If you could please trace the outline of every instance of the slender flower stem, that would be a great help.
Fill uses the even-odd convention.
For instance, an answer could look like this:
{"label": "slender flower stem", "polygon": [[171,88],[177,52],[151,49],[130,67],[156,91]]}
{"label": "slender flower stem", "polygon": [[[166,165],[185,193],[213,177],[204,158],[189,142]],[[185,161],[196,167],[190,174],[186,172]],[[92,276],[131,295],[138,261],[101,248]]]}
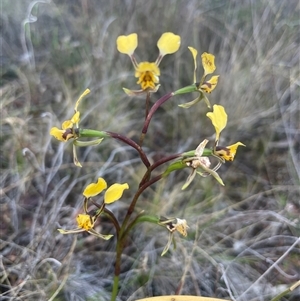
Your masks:
{"label": "slender flower stem", "polygon": [[109,209],[105,208],[104,209],[104,213],[107,215],[114,225],[116,230],[117,238],[118,239],[120,231],[120,226],[118,222],[118,221],[115,216]]}
{"label": "slender flower stem", "polygon": [[140,155],[140,157],[145,166],[148,168],[150,167],[150,164],[148,159],[146,155],[142,149],[140,145],[139,145],[131,139],[121,134],[108,131],[100,131],[88,129],[77,129],[79,138],[80,137],[84,137],[105,138],[110,137],[116,139],[117,139],[131,146],[135,149],[137,150]]}
{"label": "slender flower stem", "polygon": [[147,117],[149,112],[150,98],[151,95],[150,92],[147,92],[146,96],[145,111],[145,121]]}
{"label": "slender flower stem", "polygon": [[[146,96],[145,109],[145,119],[146,121],[149,112],[150,98],[151,95],[150,92],[147,92]],[[144,139],[145,135],[142,133],[141,132],[140,138],[139,145],[142,146]]]}
{"label": "slender flower stem", "polygon": [[139,188],[149,180],[151,175],[151,169],[150,171],[151,166],[150,166],[144,175],[141,181],[140,180]]}
{"label": "slender flower stem", "polygon": [[174,154],[167,157],[165,157],[157,161],[152,165],[151,164],[150,170],[152,171],[161,165],[175,159],[182,157],[182,153],[178,153],[180,154]]}
{"label": "slender flower stem", "polygon": [[165,95],[155,102],[155,103],[150,110],[149,113],[146,118],[144,124],[142,131],[142,136],[144,136],[147,132],[150,122],[154,114],[159,107],[174,95],[174,93],[173,92],[169,92],[169,93]]}
{"label": "slender flower stem", "polygon": [[108,133],[109,136],[115,139],[117,139],[131,146],[138,151],[139,154],[142,161],[147,168],[151,167],[150,166],[150,163],[146,155],[142,149],[140,145],[139,145],[131,139],[127,137],[120,134],[108,131],[105,133]]}
{"label": "slender flower stem", "polygon": [[111,297],[111,301],[115,301],[118,293],[119,279],[119,277],[121,269],[121,260],[125,241],[130,229],[130,224],[127,228],[127,225],[131,216],[133,212],[137,201],[142,192],[148,187],[162,178],[162,175],[159,175],[154,178],[148,181],[137,190],[139,191],[136,192],[128,209],[124,220],[120,228],[119,234],[117,238],[116,255],[115,266],[114,279],[112,293]]}
{"label": "slender flower stem", "polygon": [[149,179],[152,171],[159,166],[170,161],[180,157],[183,155],[181,154],[176,154],[165,157],[157,161],[152,165],[149,168],[142,179],[140,183],[139,187],[143,186]]}
{"label": "slender flower stem", "polygon": [[120,235],[118,236],[116,249],[116,253],[115,270],[113,288],[112,292],[111,301],[115,301],[118,293],[119,277],[121,269],[121,259],[123,251],[125,239],[126,239],[127,235],[132,227],[133,227],[134,223],[129,225],[130,226],[126,227],[129,220],[134,210],[137,201],[142,192],[148,187],[162,178],[162,175],[159,175],[147,182],[142,186],[140,187],[134,196],[120,229]]}
{"label": "slender flower stem", "polygon": [[119,238],[117,241],[116,251],[116,255],[115,268],[113,285],[111,299],[111,301],[115,301],[117,297],[119,289],[119,277],[121,270],[121,260],[123,249],[123,240]]}
{"label": "slender flower stem", "polygon": [[91,203],[98,208],[108,216],[114,225],[116,230],[117,238],[118,238],[120,230],[120,226],[116,218],[112,212],[106,208],[105,209],[105,204],[103,203],[100,205],[97,203],[91,198],[89,199],[91,202]]}
{"label": "slender flower stem", "polygon": [[[127,211],[127,213],[121,227],[121,231],[125,228],[133,212],[137,201],[142,192],[147,188],[153,184],[158,181],[162,178],[162,174],[161,174],[157,176],[148,181],[140,187],[139,188],[134,196],[132,201]],[[122,240],[122,237],[121,238]]]}

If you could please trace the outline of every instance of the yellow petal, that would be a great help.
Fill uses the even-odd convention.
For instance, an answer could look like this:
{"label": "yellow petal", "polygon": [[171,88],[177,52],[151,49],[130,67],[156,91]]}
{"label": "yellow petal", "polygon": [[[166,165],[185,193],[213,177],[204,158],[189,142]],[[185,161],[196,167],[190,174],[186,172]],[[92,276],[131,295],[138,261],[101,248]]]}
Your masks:
{"label": "yellow petal", "polygon": [[83,98],[84,97],[90,93],[90,90],[88,89],[86,89],[81,95],[77,101],[74,108],[75,112],[77,112],[77,109],[80,102]]}
{"label": "yellow petal", "polygon": [[104,202],[107,204],[112,203],[120,199],[125,189],[129,189],[129,187],[127,183],[121,184],[115,183],[107,189],[106,193],[105,191]]}
{"label": "yellow petal", "polygon": [[206,104],[208,108],[211,108],[211,105],[209,100],[204,93],[201,93]]}
{"label": "yellow petal", "polygon": [[129,96],[138,96],[147,92],[147,91],[142,90],[144,89],[136,90],[132,90],[125,88],[123,88],[123,91]]}
{"label": "yellow petal", "polygon": [[155,89],[155,84],[159,83],[159,79],[160,71],[159,67],[154,63],[145,62],[141,62],[137,67],[135,74],[135,78],[136,77],[140,79],[136,83],[141,85],[142,90],[150,89],[151,90]]}
{"label": "yellow petal", "polygon": [[149,72],[155,76],[157,77],[160,76],[160,70],[158,66],[155,63],[151,62],[152,63],[146,61],[139,63],[137,66],[136,72],[135,73],[135,77],[137,77],[137,78],[141,76],[141,74],[148,72]]}
{"label": "yellow petal", "polygon": [[215,76],[211,76],[213,77],[208,81],[206,81],[201,85],[200,89],[207,93],[211,93],[215,88],[218,82],[219,75]]}
{"label": "yellow petal", "polygon": [[78,111],[72,116],[71,121],[72,122],[75,124],[78,124],[80,120],[80,112]]}
{"label": "yellow petal", "polygon": [[226,147],[217,146],[215,152],[214,150],[214,154],[228,161],[233,161],[237,150],[238,146],[245,146],[243,143],[239,142],[238,142],[234,144]]}
{"label": "yellow petal", "polygon": [[68,230],[60,229],[56,229],[62,234],[73,234],[80,233],[84,231],[84,229],[80,228],[75,228],[77,229]]}
{"label": "yellow petal", "polygon": [[209,53],[206,53],[206,52],[201,55],[202,60],[202,64],[205,72],[204,75],[205,76],[214,72],[216,68],[214,61],[215,60],[215,56]]}
{"label": "yellow petal", "polygon": [[99,177],[97,183],[92,183],[87,186],[84,191],[83,194],[86,198],[92,197],[97,195],[103,191],[103,190],[107,188],[107,184],[105,180],[104,179]]}
{"label": "yellow petal", "polygon": [[66,140],[63,136],[65,132],[64,130],[59,129],[56,127],[52,127],[50,131],[50,135],[54,136],[57,140],[64,142],[66,142]]}
{"label": "yellow petal", "polygon": [[187,48],[191,51],[194,61],[194,72],[193,83],[196,83],[196,78],[197,62],[196,60],[198,52],[195,48],[191,47],[189,47]]}
{"label": "yellow petal", "polygon": [[157,47],[159,48],[160,54],[162,56],[169,54],[175,53],[179,49],[181,41],[180,38],[181,37],[170,32],[165,32],[167,33],[163,33],[157,43]]}
{"label": "yellow petal", "polygon": [[[207,168],[204,166],[202,166],[202,169],[206,171],[207,173],[211,175],[223,186],[225,186],[225,184],[224,184],[222,179],[220,177],[217,172],[211,169]],[[208,175],[203,175],[203,173],[198,171],[197,170],[197,175],[198,173],[201,177],[202,176],[206,177]]]}
{"label": "yellow petal", "polygon": [[149,92],[152,93],[153,93],[157,92],[160,86],[160,84],[159,84],[157,85],[156,85],[154,89],[150,89],[144,90],[143,89],[137,90],[132,90],[125,88],[123,88],[124,92],[129,96],[139,96]]}
{"label": "yellow petal", "polygon": [[206,145],[209,141],[210,140],[204,139],[198,146],[195,151],[195,154],[199,159],[202,155]]}
{"label": "yellow petal", "polygon": [[196,173],[196,169],[192,169],[192,171],[190,175],[188,177],[186,181],[182,187],[181,190],[185,190],[191,183],[195,177]]}
{"label": "yellow petal", "polygon": [[73,120],[67,120],[63,122],[62,125],[62,129],[65,130],[71,128],[73,128],[74,124],[72,121]]}
{"label": "yellow petal", "polygon": [[171,233],[173,232],[169,232],[169,235],[167,244],[161,254],[161,256],[164,256],[166,254],[170,247],[173,240],[173,233],[175,232]]}
{"label": "yellow petal", "polygon": [[92,219],[90,215],[86,214],[79,214],[76,219],[78,226],[78,227],[83,229],[87,231],[91,229],[94,225],[94,222],[92,222]]}
{"label": "yellow petal", "polygon": [[106,240],[108,240],[112,237],[114,236],[109,234],[108,235],[104,235],[95,231],[94,229],[90,229],[88,232],[88,233],[93,235],[99,238]]}
{"label": "yellow petal", "polygon": [[118,37],[116,41],[117,45],[117,48],[120,53],[128,54],[130,57],[134,52],[137,47],[138,43],[137,33],[133,33],[127,36],[123,35]]}
{"label": "yellow petal", "polygon": [[73,161],[75,165],[75,166],[79,167],[83,167],[82,166],[78,159],[75,145],[73,142]]}
{"label": "yellow petal", "polygon": [[218,142],[221,131],[226,127],[227,121],[227,115],[223,106],[219,105],[214,105],[213,108],[213,112],[210,112],[206,114],[207,117],[211,119],[212,123],[215,128],[216,134],[216,142],[217,140]]}
{"label": "yellow petal", "polygon": [[197,98],[190,102],[178,105],[180,107],[185,108],[189,108],[195,104],[201,101],[203,97],[202,96],[203,93],[201,93]]}
{"label": "yellow petal", "polygon": [[181,219],[177,218],[177,224],[173,225],[175,226],[175,230],[176,230],[181,234],[186,237],[187,235],[187,228],[189,228],[185,219]]}

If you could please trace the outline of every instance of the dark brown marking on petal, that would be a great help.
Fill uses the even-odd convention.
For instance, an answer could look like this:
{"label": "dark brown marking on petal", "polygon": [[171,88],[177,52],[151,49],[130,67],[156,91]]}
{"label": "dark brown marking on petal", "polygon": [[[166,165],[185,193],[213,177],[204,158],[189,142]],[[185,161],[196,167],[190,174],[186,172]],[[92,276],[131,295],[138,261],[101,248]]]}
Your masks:
{"label": "dark brown marking on petal", "polygon": [[216,146],[216,152],[218,152],[218,155],[222,157],[224,156],[224,152],[223,154],[224,151],[226,155],[229,156],[230,156],[230,149],[226,148],[228,147]]}
{"label": "dark brown marking on petal", "polygon": [[63,139],[66,140],[68,139],[68,135],[74,134],[73,133],[73,129],[71,128],[67,128],[69,129],[66,129],[62,136]]}

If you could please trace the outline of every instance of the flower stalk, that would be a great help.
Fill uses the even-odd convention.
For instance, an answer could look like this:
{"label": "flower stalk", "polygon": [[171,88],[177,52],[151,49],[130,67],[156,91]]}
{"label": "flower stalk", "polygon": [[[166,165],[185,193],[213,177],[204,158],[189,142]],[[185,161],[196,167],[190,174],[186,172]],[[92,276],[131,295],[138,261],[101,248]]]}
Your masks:
{"label": "flower stalk", "polygon": [[162,97],[157,101],[155,103],[150,110],[145,120],[144,125],[142,129],[142,135],[144,135],[146,134],[151,120],[154,114],[161,105],[163,104],[173,96],[175,95],[173,94],[175,93],[171,92]]}

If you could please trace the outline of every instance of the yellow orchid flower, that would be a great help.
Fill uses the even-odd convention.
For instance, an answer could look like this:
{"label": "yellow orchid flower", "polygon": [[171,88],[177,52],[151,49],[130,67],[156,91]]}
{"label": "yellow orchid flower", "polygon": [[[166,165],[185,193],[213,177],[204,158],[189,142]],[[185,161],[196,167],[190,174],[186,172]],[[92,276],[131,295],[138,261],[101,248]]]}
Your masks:
{"label": "yellow orchid flower", "polygon": [[135,69],[135,77],[138,78],[137,84],[141,86],[141,90],[131,90],[124,88],[125,93],[131,96],[140,94],[146,92],[156,92],[159,87],[159,80],[160,72],[159,65],[162,59],[165,55],[170,54],[177,52],[180,46],[180,36],[174,34],[170,32],[165,32],[160,38],[157,43],[157,46],[159,50],[159,54],[155,62],[151,62],[145,61],[138,63],[137,62],[134,56],[134,52],[138,45],[138,37],[136,33],[133,33],[127,36],[122,35],[117,38],[116,42],[118,51],[129,56]]}
{"label": "yellow orchid flower", "polygon": [[220,137],[220,134],[227,124],[227,115],[223,106],[219,105],[214,105],[213,108],[213,112],[209,112],[205,115],[211,120],[216,132],[215,145],[213,152],[215,156],[219,158],[222,162],[229,161],[233,161],[237,150],[238,146],[245,146],[242,142],[238,142],[232,145],[226,147],[218,146],[219,141]]}
{"label": "yellow orchid flower", "polygon": [[[104,203],[107,204],[113,203],[121,198],[123,193],[125,189],[129,189],[129,185],[126,183],[122,184],[116,183],[112,185],[106,190],[104,197]],[[87,186],[84,191],[83,194],[85,197],[87,199],[91,197],[95,196],[99,194],[105,189],[107,188],[107,184],[105,180],[102,178],[98,178],[97,183],[92,183]]]}
{"label": "yellow orchid flower", "polygon": [[97,232],[93,229],[94,226],[97,218],[88,214],[79,214],[76,219],[78,227],[74,229],[70,230],[58,229],[58,231],[62,234],[75,234],[83,232],[87,232],[95,236],[105,240],[109,240],[113,235],[104,235]]}
{"label": "yellow orchid flower", "polygon": [[188,108],[197,103],[203,99],[206,103],[209,108],[211,107],[208,99],[205,93],[210,93],[216,88],[218,81],[219,75],[211,76],[210,80],[206,80],[206,76],[212,74],[215,70],[216,69],[215,62],[215,56],[212,54],[204,52],[201,56],[203,69],[204,69],[204,73],[200,81],[201,82],[197,82],[196,72],[197,70],[197,58],[198,52],[195,48],[191,47],[188,47],[193,57],[194,63],[194,68],[193,81],[197,88],[197,90],[200,94],[196,99],[190,102],[183,104],[179,105],[179,106],[184,108]]}
{"label": "yellow orchid flower", "polygon": [[83,98],[85,96],[89,94],[91,90],[87,89],[81,94],[81,95],[77,101],[74,108],[75,113],[71,119],[67,120],[62,123],[62,128],[61,130],[56,127],[51,128],[50,133],[50,135],[54,136],[57,140],[64,142],[65,142],[72,138],[77,138],[77,135],[74,128],[75,125],[78,129],[78,124],[80,120],[80,113],[77,108],[80,102]]}
{"label": "yellow orchid flower", "polygon": [[182,190],[186,189],[194,179],[196,174],[198,174],[203,177],[208,177],[206,176],[212,175],[220,184],[224,186],[224,184],[222,180],[216,171],[218,170],[221,165],[220,161],[215,167],[211,169],[210,167],[211,163],[208,157],[204,156],[202,156],[206,145],[208,142],[207,138],[199,144],[195,151],[195,156],[184,160],[187,166],[192,167],[192,171],[185,183],[182,187]]}
{"label": "yellow orchid flower", "polygon": [[67,120],[62,123],[62,129],[58,129],[57,127],[52,127],[50,131],[50,135],[54,136],[56,139],[62,142],[65,142],[73,138],[76,139],[77,137],[77,135],[75,131],[74,126],[79,123],[80,119],[80,113],[81,112],[77,111],[70,120]]}
{"label": "yellow orchid flower", "polygon": [[149,89],[152,91],[156,90],[156,86],[159,82],[160,70],[158,66],[154,63],[145,62],[141,62],[135,72],[135,77],[138,78],[137,84],[140,84],[143,91]]}
{"label": "yellow orchid flower", "polygon": [[62,123],[62,128],[60,129],[56,127],[52,127],[50,130],[50,134],[58,140],[62,142],[65,142],[71,139],[73,139],[73,152],[74,164],[77,166],[82,167],[82,166],[78,160],[75,146],[85,146],[98,145],[103,139],[103,138],[90,141],[86,142],[78,141],[78,132],[80,117],[80,112],[78,111],[78,107],[80,103],[83,98],[84,97],[90,93],[90,89],[86,89],[80,96],[75,105],[74,109],[75,113],[74,114],[70,120],[67,120]]}
{"label": "yellow orchid flower", "polygon": [[88,213],[87,206],[88,199],[97,195],[107,188],[107,183],[103,178],[99,177],[96,183],[91,183],[84,189],[83,194],[85,198],[84,203],[84,214],[79,214],[76,219],[77,223],[77,228],[71,230],[67,230],[59,229],[57,230],[62,234],[73,234],[80,233],[85,231],[93,235],[106,240],[110,239],[114,235],[104,235],[96,232],[93,228],[97,219],[104,210],[105,204],[109,204],[119,200],[122,196],[124,190],[129,188],[128,183],[120,184],[116,183],[110,186],[106,191],[104,197],[104,202],[102,206],[97,210],[93,216]]}
{"label": "yellow orchid flower", "polygon": [[174,234],[176,231],[178,232],[185,237],[187,236],[187,230],[189,227],[185,219],[175,218],[168,219],[164,217],[161,217],[159,222],[158,224],[167,228],[169,232],[169,236],[168,241],[161,255],[162,256],[164,256],[167,252],[169,249],[174,238]]}

